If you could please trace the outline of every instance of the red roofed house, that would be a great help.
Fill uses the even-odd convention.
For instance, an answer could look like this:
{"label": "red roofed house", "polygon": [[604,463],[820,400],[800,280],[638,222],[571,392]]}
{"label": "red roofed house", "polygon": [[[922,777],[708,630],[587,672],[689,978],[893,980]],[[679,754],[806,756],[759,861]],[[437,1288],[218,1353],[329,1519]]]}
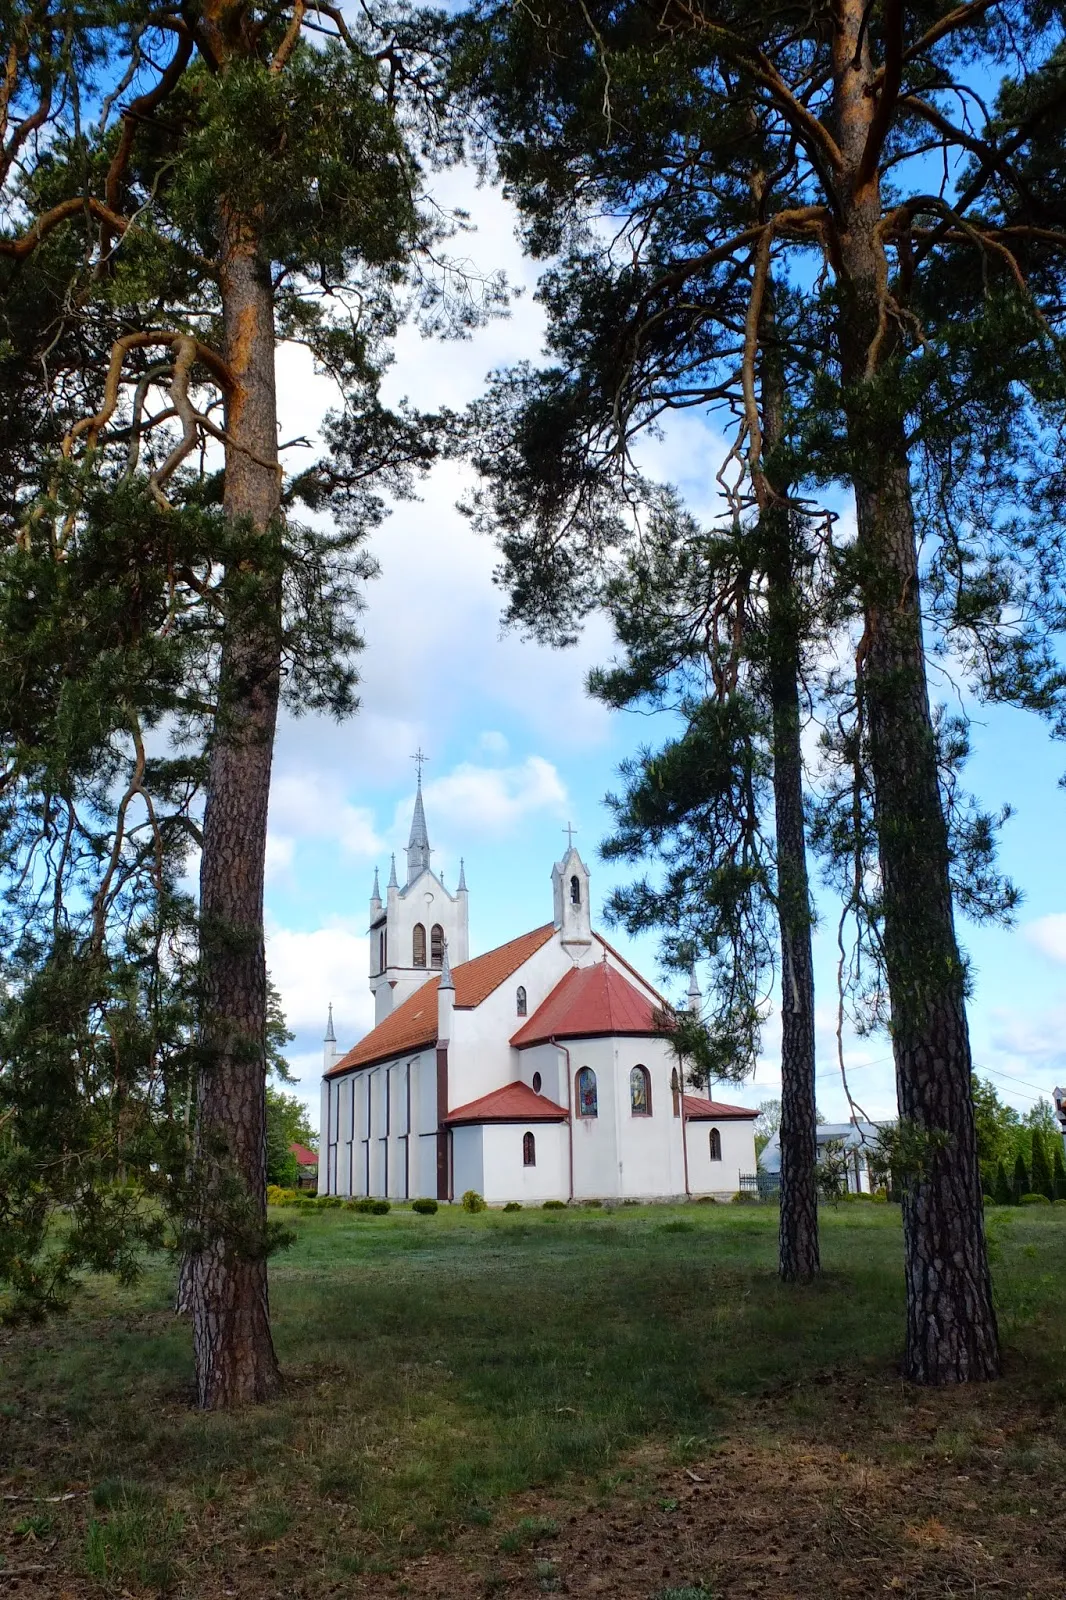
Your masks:
{"label": "red roofed house", "polygon": [[[383,907],[376,877],[371,902],[371,981],[378,1023],[351,1051],[338,1053],[331,1020],[326,1037],[319,1192],[451,1200],[474,1188],[491,1203],[583,1198],[656,1198],[737,1192],[741,1175],[755,1173],[754,1111],[683,1091],[675,1055],[656,1023],[666,1001],[590,926],[589,873],[573,844],[552,872],[554,918],[542,926],[468,961],[466,875],[452,896],[432,871],[420,785],[408,849],[407,883],[400,888],[394,864]],[[699,1004],[694,982],[689,1002]]]}
{"label": "red roofed house", "polygon": [[297,1188],[317,1188],[319,1158],[317,1153],[298,1142],[290,1142],[289,1149],[295,1159],[298,1169]]}

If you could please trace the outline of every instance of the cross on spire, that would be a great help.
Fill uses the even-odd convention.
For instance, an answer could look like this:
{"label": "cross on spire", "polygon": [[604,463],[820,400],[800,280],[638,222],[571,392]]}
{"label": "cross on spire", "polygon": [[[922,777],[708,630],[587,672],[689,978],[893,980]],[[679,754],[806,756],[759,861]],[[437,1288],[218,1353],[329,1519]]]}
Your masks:
{"label": "cross on spire", "polygon": [[573,835],[577,831],[569,822],[563,830],[568,834],[568,852],[573,849]]}
{"label": "cross on spire", "polygon": [[420,784],[423,766],[431,759],[424,754],[419,746],[416,752],[411,758],[416,764],[418,779]]}

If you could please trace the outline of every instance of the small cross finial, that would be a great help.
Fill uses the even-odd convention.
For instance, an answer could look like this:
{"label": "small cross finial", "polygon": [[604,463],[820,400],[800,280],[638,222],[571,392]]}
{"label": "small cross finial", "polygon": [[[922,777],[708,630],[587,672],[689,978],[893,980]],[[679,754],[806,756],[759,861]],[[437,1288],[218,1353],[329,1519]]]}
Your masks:
{"label": "small cross finial", "polygon": [[577,831],[569,822],[564,830],[568,836],[568,853],[573,847],[573,835]]}
{"label": "small cross finial", "polygon": [[428,762],[429,758],[424,754],[419,746],[416,752],[411,758],[416,764],[419,784],[421,779],[423,765]]}

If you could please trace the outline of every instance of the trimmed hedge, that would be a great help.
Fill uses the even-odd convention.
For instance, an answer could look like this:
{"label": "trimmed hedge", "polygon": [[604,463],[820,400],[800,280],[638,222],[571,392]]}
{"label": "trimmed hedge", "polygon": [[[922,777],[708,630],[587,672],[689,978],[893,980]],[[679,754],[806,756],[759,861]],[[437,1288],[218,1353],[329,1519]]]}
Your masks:
{"label": "trimmed hedge", "polygon": [[1051,1202],[1045,1194],[1034,1192],[1022,1194],[1019,1200],[1019,1204],[1023,1206],[1042,1205],[1050,1205]]}
{"label": "trimmed hedge", "polygon": [[478,1213],[487,1209],[487,1203],[477,1191],[471,1189],[464,1192],[461,1201],[462,1209],[466,1212],[472,1214]]}
{"label": "trimmed hedge", "polygon": [[505,1204],[503,1208],[502,1208],[505,1213],[512,1213],[520,1211],[524,1208],[521,1203],[512,1201]]}
{"label": "trimmed hedge", "polygon": [[542,1209],[559,1210],[566,1209],[566,1202],[560,1200],[550,1199],[543,1202]]}
{"label": "trimmed hedge", "polygon": [[433,1215],[437,1213],[438,1209],[438,1202],[435,1198],[427,1197],[416,1198],[412,1203],[412,1210],[416,1213],[422,1215]]}

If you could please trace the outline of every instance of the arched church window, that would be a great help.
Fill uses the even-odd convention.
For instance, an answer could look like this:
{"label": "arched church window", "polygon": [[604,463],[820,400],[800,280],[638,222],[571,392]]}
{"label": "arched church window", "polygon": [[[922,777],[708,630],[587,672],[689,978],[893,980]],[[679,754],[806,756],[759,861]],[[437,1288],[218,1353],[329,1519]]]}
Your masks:
{"label": "arched church window", "polygon": [[413,951],[412,962],[415,967],[426,967],[426,934],[424,925],[417,923],[413,931]]}
{"label": "arched church window", "polygon": [[713,1161],[722,1161],[722,1148],[720,1131],[716,1128],[712,1128],[709,1135],[710,1149],[710,1159]]}
{"label": "arched church window", "polygon": [[591,1119],[598,1117],[598,1101],[596,1075],[593,1070],[587,1067],[582,1067],[577,1074],[576,1081],[577,1097],[577,1113],[579,1117]]}
{"label": "arched church window", "polygon": [[527,993],[524,986],[518,986],[516,994],[516,1014],[521,1017],[527,1016]]}
{"label": "arched church window", "polygon": [[631,1070],[630,1079],[631,1111],[633,1116],[647,1117],[651,1115],[651,1091],[650,1076],[644,1065],[637,1065]]}
{"label": "arched church window", "polygon": [[671,1079],[672,1108],[674,1117],[680,1117],[681,1113],[681,1088],[679,1076],[676,1066],[672,1071]]}
{"label": "arched church window", "polygon": [[523,1137],[523,1167],[534,1167],[536,1163],[535,1137],[532,1132],[527,1131]]}
{"label": "arched church window", "polygon": [[539,1071],[533,1073],[532,1084],[533,1091],[537,1094],[541,1094],[542,1082],[542,1077]]}
{"label": "arched church window", "polygon": [[443,967],[444,944],[444,932],[441,924],[434,924],[431,931],[431,963],[434,968],[439,969]]}
{"label": "arched church window", "polygon": [[570,900],[573,905],[578,906],[581,904],[581,890],[580,881],[577,875],[573,875],[570,880]]}
{"label": "arched church window", "polygon": [[379,936],[379,972],[385,972],[387,965],[387,945],[386,941],[387,937],[385,931],[380,931]]}

